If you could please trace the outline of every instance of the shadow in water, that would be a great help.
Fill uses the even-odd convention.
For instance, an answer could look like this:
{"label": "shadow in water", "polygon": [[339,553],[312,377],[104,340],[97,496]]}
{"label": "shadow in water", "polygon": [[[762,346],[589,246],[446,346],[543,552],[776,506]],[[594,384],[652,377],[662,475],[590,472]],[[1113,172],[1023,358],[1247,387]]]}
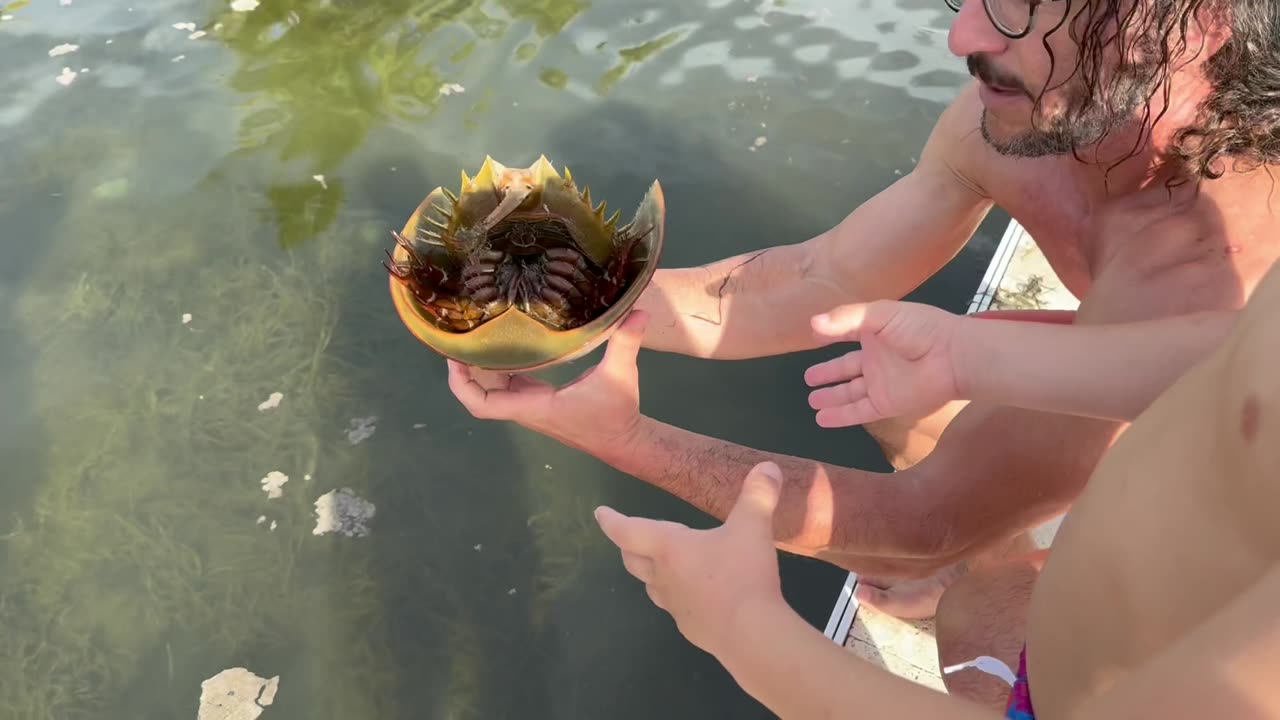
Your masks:
{"label": "shadow in water", "polygon": [[[27,240],[5,250],[5,338],[5,420],[22,430],[5,434],[5,508],[24,520],[22,531],[0,542],[0,619],[9,630],[0,644],[0,713],[7,717],[179,717],[192,715],[202,682],[229,666],[283,679],[271,714],[280,718],[551,716],[542,674],[555,642],[536,639],[537,572],[544,567],[522,491],[517,453],[504,436],[469,439],[470,426],[448,403],[442,368],[423,369],[424,350],[399,326],[387,298],[380,250],[406,210],[376,216],[339,208],[332,227],[306,246],[282,251],[272,240],[279,228],[260,219],[271,190],[261,187],[262,156],[234,155],[193,186],[157,196],[123,186],[103,195],[81,181],[100,170],[92,149],[130,147],[130,141],[102,128],[35,145],[25,159],[50,177],[31,172],[3,216]],[[345,486],[378,505],[369,537],[315,536],[317,497]],[[191,133],[172,127],[150,136],[150,151],[162,156],[189,141]],[[269,497],[260,481],[275,470],[289,476],[281,497]],[[374,437],[352,442],[353,419],[373,419]],[[412,209],[419,184],[410,175],[402,201]],[[278,408],[258,409],[277,390],[285,395]],[[129,113],[153,114],[144,102]]]}
{"label": "shadow in water", "polygon": [[[350,282],[342,291],[351,309],[335,331],[332,355],[361,372],[355,392],[367,406],[379,409],[378,434],[367,442],[377,447],[368,491],[379,507],[370,569],[378,579],[382,619],[390,631],[383,665],[395,675],[394,697],[398,716],[409,716],[431,707],[439,717],[553,717],[555,687],[548,677],[561,650],[555,630],[541,621],[552,598],[541,592],[555,566],[544,554],[556,549],[539,544],[534,522],[538,511],[529,488],[539,474],[506,429],[478,424],[459,406],[445,384],[445,362],[412,337],[400,322],[390,302],[380,248],[391,246],[390,229],[398,229],[432,187],[455,182],[460,169],[452,159],[418,147],[409,159],[395,152],[369,152],[360,158],[352,201],[380,226],[376,248],[363,243],[349,254]],[[413,147],[413,139],[383,132],[378,147]]]}
{"label": "shadow in water", "polygon": [[[36,164],[20,145],[8,142],[0,152],[0,163],[11,169],[0,182],[0,227],[4,227],[0,267],[0,409],[0,465],[6,469],[0,476],[0,568],[4,567],[8,545],[30,532],[34,518],[31,510],[34,491],[44,473],[42,449],[53,442],[37,409],[33,384],[35,351],[23,327],[20,303],[31,294],[30,280],[33,268],[44,261],[50,245],[44,240],[51,236],[67,203],[61,196],[65,176],[56,163]],[[64,147],[71,151],[63,160],[82,152],[92,154],[95,148],[78,143],[75,137],[63,137]],[[7,602],[11,594],[0,588],[0,607]],[[48,142],[56,133],[47,133]],[[6,668],[0,660],[0,673]]]}

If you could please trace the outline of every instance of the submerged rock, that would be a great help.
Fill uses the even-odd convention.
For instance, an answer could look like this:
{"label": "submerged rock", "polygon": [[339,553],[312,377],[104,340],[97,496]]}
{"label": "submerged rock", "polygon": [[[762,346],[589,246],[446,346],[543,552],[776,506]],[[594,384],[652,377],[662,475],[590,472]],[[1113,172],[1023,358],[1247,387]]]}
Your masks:
{"label": "submerged rock", "polygon": [[201,694],[197,720],[254,720],[262,714],[265,707],[271,705],[278,688],[279,675],[268,679],[260,677],[245,668],[237,667],[225,670],[201,683]]}
{"label": "submerged rock", "polygon": [[283,485],[288,482],[288,476],[279,471],[271,471],[260,481],[262,485],[262,489],[266,492],[269,499],[275,499],[281,497],[283,493]]}
{"label": "submerged rock", "polygon": [[314,535],[321,535],[332,532],[337,532],[348,537],[356,536],[361,537],[368,535],[369,531],[367,521],[373,517],[376,511],[374,504],[356,496],[350,488],[344,488],[321,495],[314,503],[317,517],[316,527],[312,530]]}
{"label": "submerged rock", "polygon": [[361,418],[352,418],[346,433],[348,440],[351,445],[356,445],[372,436],[376,429],[377,416],[369,416]]}
{"label": "submerged rock", "polygon": [[270,394],[266,400],[262,402],[257,406],[259,411],[265,411],[279,407],[280,404],[284,397],[283,393],[277,391]]}

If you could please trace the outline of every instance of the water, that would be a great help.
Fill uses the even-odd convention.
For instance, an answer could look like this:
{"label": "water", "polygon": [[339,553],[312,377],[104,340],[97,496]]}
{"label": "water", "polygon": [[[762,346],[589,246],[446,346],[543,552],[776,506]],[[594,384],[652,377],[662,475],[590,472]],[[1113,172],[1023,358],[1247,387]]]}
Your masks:
{"label": "water", "polygon": [[[430,188],[476,170],[486,153],[515,166],[545,153],[614,207],[632,208],[649,182],[660,178],[669,203],[667,265],[686,265],[819,233],[910,167],[938,111],[963,80],[963,65],[944,51],[949,12],[941,2],[789,3],[559,0],[433,1],[267,0],[243,13],[222,0],[35,0],[0,12],[0,329],[0,718],[195,718],[202,681],[235,666],[280,682],[264,719],[767,717],[710,658],[690,647],[625,570],[589,514],[598,503],[705,527],[709,520],[662,493],[540,436],[471,418],[447,391],[444,362],[412,339],[391,310],[381,258],[397,228]],[[835,433],[814,427],[800,373],[821,353],[740,363],[710,363],[646,353],[641,358],[643,409],[657,418],[748,445],[883,471],[883,459],[862,431]],[[958,311],[966,305],[1002,227],[993,219],[957,260],[913,297]],[[784,589],[794,606],[821,628],[845,574],[824,564],[784,556]],[[315,534],[317,497],[344,487],[376,506],[367,535]],[[747,397],[751,412],[727,410]]]}

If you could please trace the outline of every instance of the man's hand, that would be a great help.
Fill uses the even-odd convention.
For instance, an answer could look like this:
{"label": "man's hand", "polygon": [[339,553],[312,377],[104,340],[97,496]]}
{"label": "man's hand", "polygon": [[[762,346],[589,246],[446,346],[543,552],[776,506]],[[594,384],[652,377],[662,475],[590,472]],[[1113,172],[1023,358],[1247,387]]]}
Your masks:
{"label": "man's hand", "polygon": [[890,417],[924,415],[961,396],[952,350],[953,340],[960,317],[928,305],[895,301],[878,301],[870,303],[844,305],[812,319],[814,333],[825,342],[861,342],[862,349],[810,367],[804,375],[810,387],[830,385],[811,392],[809,401],[816,414],[817,424],[824,427],[840,427],[862,424]]}
{"label": "man's hand", "polygon": [[620,548],[625,569],[645,584],[651,601],[672,616],[681,632],[692,644],[720,658],[731,646],[735,635],[743,630],[737,624],[734,610],[785,602],[781,593],[776,549],[774,545],[772,519],[781,491],[782,478],[778,466],[769,461],[756,465],[746,477],[737,502],[721,527],[709,530],[693,530],[681,524],[625,516],[605,506],[598,509],[595,516],[606,536]]}
{"label": "man's hand", "polygon": [[639,392],[636,359],[649,317],[642,311],[633,311],[610,338],[602,361],[565,386],[558,389],[545,382],[526,375],[510,375],[477,370],[449,359],[449,385],[455,396],[476,418],[512,421],[575,448],[591,451],[628,439],[639,423]]}

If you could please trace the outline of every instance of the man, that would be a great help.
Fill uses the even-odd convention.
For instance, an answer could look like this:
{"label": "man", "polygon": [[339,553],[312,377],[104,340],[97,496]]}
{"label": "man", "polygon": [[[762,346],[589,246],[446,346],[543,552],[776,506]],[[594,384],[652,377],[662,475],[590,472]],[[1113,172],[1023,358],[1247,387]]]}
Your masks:
{"label": "man", "polygon": [[1263,79],[1280,74],[1280,23],[1273,5],[1242,0],[1049,0],[1042,2],[972,0],[960,7],[948,41],[977,79],[942,114],[915,169],[817,238],[692,268],[659,270],[633,318],[614,336],[600,366],[559,393],[528,378],[481,377],[451,363],[450,386],[475,416],[514,421],[581,449],[720,518],[726,517],[750,468],[774,460],[789,479],[776,513],[777,541],[788,551],[827,559],[883,586],[891,579],[919,579],[879,592],[864,582],[860,598],[896,615],[931,615],[944,588],[977,559],[1003,556],[1027,529],[1066,511],[1096,463],[1122,429],[1122,423],[979,403],[952,403],[927,415],[868,425],[899,472],[889,476],[744,448],[639,416],[634,358],[638,345],[713,359],[734,359],[792,352],[821,345],[808,324],[794,321],[844,304],[903,297],[960,251],[990,207],[998,204],[1029,230],[1057,275],[1081,301],[1075,324],[1117,323],[1199,312],[1236,313],[1278,252],[1272,236],[1272,179],[1263,166],[1277,162],[1278,106]]}
{"label": "man", "polygon": [[[1016,720],[1161,718],[1280,718],[1280,689],[1273,680],[1280,671],[1280,529],[1273,512],[1280,503],[1280,374],[1275,371],[1280,345],[1280,267],[1275,266],[1219,348],[1158,396],[1103,458],[1058,535],[1027,608],[1025,593],[1006,591],[1023,585],[1028,566],[1016,561],[959,580],[947,594],[942,611],[962,589],[985,623],[937,628],[943,667],[990,654],[1019,671],[1014,684],[968,669],[946,677],[950,697],[893,676],[833,644],[787,607],[780,590],[771,526],[779,495],[792,480],[766,462],[752,469],[724,526],[698,532],[677,524],[623,516],[605,507],[596,512],[603,531],[620,547],[626,568],[644,583],[652,601],[670,613],[686,638],[719,659],[745,690],[783,718],[996,718],[1001,710]],[[1036,404],[1042,392],[1023,383],[1023,399]],[[1106,389],[1106,380],[1082,379],[1096,390]],[[1025,365],[1026,360],[1003,352],[1002,360]]]}

